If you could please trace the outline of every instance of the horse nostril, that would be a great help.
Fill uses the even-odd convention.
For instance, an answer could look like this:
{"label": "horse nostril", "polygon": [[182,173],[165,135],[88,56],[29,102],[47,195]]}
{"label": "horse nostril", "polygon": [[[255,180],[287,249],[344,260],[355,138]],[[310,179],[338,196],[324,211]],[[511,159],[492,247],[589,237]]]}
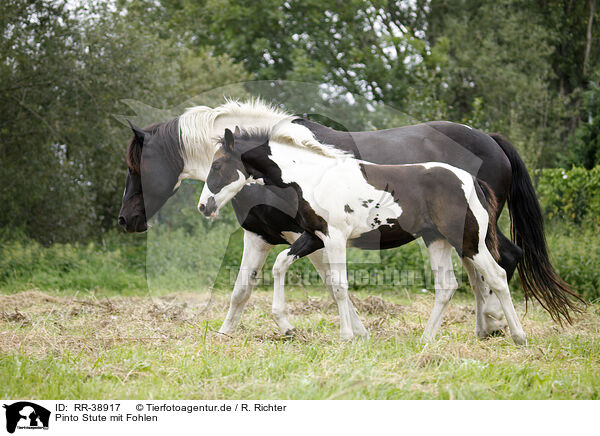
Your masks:
{"label": "horse nostril", "polygon": [[125,218],[124,217],[124,216],[119,216],[118,218],[118,222],[119,226],[123,227],[127,227],[126,226],[127,223]]}
{"label": "horse nostril", "polygon": [[205,208],[206,208],[204,204],[199,204],[198,208],[201,213],[204,212]]}

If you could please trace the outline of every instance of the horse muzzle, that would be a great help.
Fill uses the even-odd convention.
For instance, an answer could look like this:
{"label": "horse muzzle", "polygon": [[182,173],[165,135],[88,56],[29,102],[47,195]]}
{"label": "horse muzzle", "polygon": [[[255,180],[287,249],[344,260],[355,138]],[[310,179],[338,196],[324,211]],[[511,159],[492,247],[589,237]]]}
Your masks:
{"label": "horse muzzle", "polygon": [[148,228],[147,222],[144,215],[135,215],[132,217],[127,217],[121,214],[118,218],[118,223],[120,227],[124,229],[128,233],[138,233],[145,232]]}
{"label": "horse muzzle", "polygon": [[206,202],[207,203],[201,203],[198,205],[198,209],[200,213],[202,213],[205,217],[212,218],[216,217],[217,213],[217,209],[218,209],[214,196],[210,196]]}

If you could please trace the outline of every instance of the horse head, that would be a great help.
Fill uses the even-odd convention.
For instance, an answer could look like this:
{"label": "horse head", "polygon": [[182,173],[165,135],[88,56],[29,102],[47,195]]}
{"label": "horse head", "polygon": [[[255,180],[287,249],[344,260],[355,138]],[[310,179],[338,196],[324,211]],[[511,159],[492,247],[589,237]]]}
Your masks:
{"label": "horse head", "polygon": [[237,126],[234,134],[227,128],[221,142],[221,146],[216,152],[205,183],[198,205],[199,212],[210,218],[215,217],[220,209],[230,200],[245,186],[250,183],[263,183],[262,176],[252,165],[252,155],[261,149],[266,156],[268,137],[266,132],[257,135],[247,132],[241,133]]}
{"label": "horse head", "polygon": [[122,204],[118,219],[118,224],[129,233],[146,231],[148,227],[147,221],[161,208],[177,189],[180,176],[183,170],[183,161],[179,139],[178,122],[177,118],[167,122],[155,124],[149,127],[142,129],[130,123],[134,135],[127,149],[127,163],[128,167]]}

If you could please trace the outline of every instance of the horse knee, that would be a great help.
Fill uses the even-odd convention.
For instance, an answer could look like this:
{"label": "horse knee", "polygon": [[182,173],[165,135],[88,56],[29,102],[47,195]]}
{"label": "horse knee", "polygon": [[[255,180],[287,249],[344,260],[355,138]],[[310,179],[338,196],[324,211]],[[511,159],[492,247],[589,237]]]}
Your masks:
{"label": "horse knee", "polygon": [[450,272],[449,276],[443,277],[441,283],[436,283],[436,299],[444,304],[446,304],[450,301],[458,287],[458,283],[452,271],[450,270],[448,271]]}
{"label": "horse knee", "polygon": [[437,291],[436,292],[435,297],[436,301],[444,305],[448,304],[452,298],[456,288],[449,288]]}
{"label": "horse knee", "polygon": [[333,285],[331,291],[335,301],[341,301],[347,298],[348,298],[348,296],[347,287],[339,285]]}
{"label": "horse knee", "polygon": [[497,294],[508,290],[507,273],[499,264],[495,262],[489,253],[483,253],[480,255],[476,255],[473,260],[477,270],[481,275],[484,282]]}
{"label": "horse knee", "polygon": [[485,280],[490,287],[498,297],[508,295],[509,291],[506,272],[502,268],[498,268],[498,270],[484,277]]}
{"label": "horse knee", "polygon": [[272,269],[272,273],[274,278],[278,278],[286,274],[287,270],[293,261],[293,256],[291,256],[285,252],[290,250],[289,249],[278,255],[275,261]]}

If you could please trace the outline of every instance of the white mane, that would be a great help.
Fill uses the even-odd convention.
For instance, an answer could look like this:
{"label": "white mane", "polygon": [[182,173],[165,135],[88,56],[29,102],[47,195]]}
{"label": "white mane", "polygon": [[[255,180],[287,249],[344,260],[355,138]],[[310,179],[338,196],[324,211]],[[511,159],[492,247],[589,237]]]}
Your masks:
{"label": "white mane", "polygon": [[228,127],[232,129],[237,125],[243,128],[256,126],[270,128],[282,120],[293,117],[292,115],[263,101],[259,98],[253,98],[243,102],[227,99],[225,104],[212,108],[205,106],[200,106],[189,108],[179,117],[179,127],[180,143],[182,144],[183,156],[186,163],[203,169],[207,172],[217,145],[218,138],[223,135],[224,129],[215,132],[217,122],[226,117],[234,117],[232,124]]}
{"label": "white mane", "polygon": [[337,149],[330,145],[321,143],[315,139],[311,131],[307,128],[301,125],[288,122],[276,124],[272,129],[269,140],[286,144],[318,154],[327,157],[335,159],[353,157],[352,155],[342,150]]}

